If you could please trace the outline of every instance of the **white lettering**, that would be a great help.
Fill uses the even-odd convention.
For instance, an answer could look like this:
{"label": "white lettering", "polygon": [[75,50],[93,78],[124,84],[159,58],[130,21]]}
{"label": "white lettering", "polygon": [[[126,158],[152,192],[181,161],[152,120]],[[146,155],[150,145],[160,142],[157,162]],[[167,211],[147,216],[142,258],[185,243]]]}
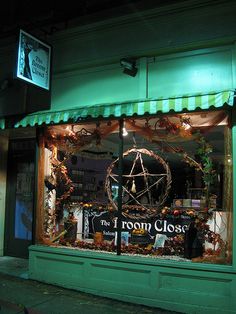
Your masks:
{"label": "white lettering", "polygon": [[140,223],[136,222],[134,224],[134,229],[138,229],[141,228],[140,225]]}
{"label": "white lettering", "polygon": [[110,222],[108,222],[105,220],[101,220],[101,225],[106,226],[110,226]]}
{"label": "white lettering", "polygon": [[188,225],[183,225],[182,230],[183,233],[185,233],[185,232],[188,227]]}
{"label": "white lettering", "polygon": [[166,234],[167,230],[166,231],[167,223],[167,222],[168,221],[164,220],[164,229],[163,230]]}
{"label": "white lettering", "polygon": [[103,234],[106,235],[111,236],[115,236],[115,232],[107,231],[103,231]]}
{"label": "white lettering", "polygon": [[[127,229],[125,230],[139,229],[143,229],[149,232],[151,232],[152,228],[153,225],[155,230],[155,231],[165,233],[175,233],[179,234],[181,233],[185,233],[186,230],[188,226],[189,225],[173,224],[167,222],[169,221],[165,220],[157,219],[154,223],[154,225],[150,223],[140,222],[134,221],[136,222],[128,221],[121,221],[121,226],[122,230]],[[104,219],[100,221],[100,222],[102,226],[111,226],[110,222]],[[117,221],[118,223],[117,217],[112,220],[114,224],[114,229],[117,229]]]}
{"label": "white lettering", "polygon": [[127,222],[127,229],[133,229],[133,223],[131,222]]}
{"label": "white lettering", "polygon": [[176,230],[175,229],[174,225],[170,224],[166,226],[168,227],[167,228],[168,232],[172,233]]}
{"label": "white lettering", "polygon": [[152,225],[151,227],[151,223],[141,223],[141,228],[148,231],[149,232],[150,232]]}
{"label": "white lettering", "polygon": [[154,227],[157,232],[161,232],[166,233],[166,232],[173,233],[184,233],[188,226],[186,225],[180,226],[182,225],[176,224],[178,225],[168,224],[169,223],[165,220],[156,220],[154,226]]}
{"label": "white lettering", "polygon": [[154,225],[156,231],[160,232],[164,229],[162,227],[160,228],[159,229],[158,224],[159,226],[163,224],[161,223],[164,221],[158,220],[157,219]]}
{"label": "white lettering", "polygon": [[176,225],[175,228],[175,232],[177,233],[181,233],[182,232],[181,225]]}
{"label": "white lettering", "polygon": [[113,219],[114,225],[115,230],[117,227],[117,218],[115,218]]}

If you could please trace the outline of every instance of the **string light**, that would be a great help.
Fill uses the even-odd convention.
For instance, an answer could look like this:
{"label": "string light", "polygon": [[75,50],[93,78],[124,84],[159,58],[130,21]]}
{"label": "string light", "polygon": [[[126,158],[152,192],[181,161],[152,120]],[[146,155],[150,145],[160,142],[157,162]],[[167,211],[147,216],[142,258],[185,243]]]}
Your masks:
{"label": "string light", "polygon": [[231,155],[228,154],[227,156],[227,160],[228,164],[232,165],[230,164],[232,164],[232,160]]}
{"label": "string light", "polygon": [[74,125],[68,125],[65,130],[67,131],[69,136],[71,136],[75,135],[74,129]]}

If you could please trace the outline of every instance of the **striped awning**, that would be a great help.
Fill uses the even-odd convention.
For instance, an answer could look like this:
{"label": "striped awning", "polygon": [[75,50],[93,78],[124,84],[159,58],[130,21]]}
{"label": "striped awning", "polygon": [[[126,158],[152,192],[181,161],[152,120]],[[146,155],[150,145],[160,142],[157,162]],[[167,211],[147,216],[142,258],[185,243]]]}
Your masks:
{"label": "striped awning", "polygon": [[30,114],[29,114],[15,124],[15,128],[40,125],[57,124],[71,121],[75,122],[87,118],[107,118],[111,117],[118,118],[122,116],[126,117],[137,116],[142,116],[146,114],[153,115],[159,113],[167,113],[171,111],[178,112],[186,111],[203,110],[210,109],[211,107],[218,108],[226,105],[233,106],[234,91],[230,90],[231,91],[226,91],[197,95],[167,98],[167,99],[162,98],[154,100],[147,100],[135,102],[103,105],[95,105],[83,107],[82,106],[75,109],[71,109],[60,111],[42,111]]}

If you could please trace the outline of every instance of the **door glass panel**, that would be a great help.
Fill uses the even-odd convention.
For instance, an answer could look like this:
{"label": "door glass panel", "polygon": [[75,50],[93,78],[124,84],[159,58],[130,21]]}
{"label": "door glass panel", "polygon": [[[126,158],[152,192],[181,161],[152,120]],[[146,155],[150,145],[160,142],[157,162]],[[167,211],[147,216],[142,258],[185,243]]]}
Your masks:
{"label": "door glass panel", "polygon": [[28,240],[32,240],[32,223],[33,201],[33,195],[34,169],[34,162],[20,162],[17,166],[17,174],[16,193],[15,216],[15,238],[18,239]]}

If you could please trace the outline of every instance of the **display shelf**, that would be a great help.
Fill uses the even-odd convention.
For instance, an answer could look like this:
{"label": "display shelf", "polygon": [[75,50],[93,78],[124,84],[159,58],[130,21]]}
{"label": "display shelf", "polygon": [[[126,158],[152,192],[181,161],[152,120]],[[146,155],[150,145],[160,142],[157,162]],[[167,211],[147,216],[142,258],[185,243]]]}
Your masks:
{"label": "display shelf", "polygon": [[74,186],[74,190],[71,194],[70,198],[71,200],[86,201],[91,201],[97,198],[98,185],[97,178],[97,172],[93,170],[85,169],[81,170],[75,169],[71,169],[70,172],[70,176]]}

